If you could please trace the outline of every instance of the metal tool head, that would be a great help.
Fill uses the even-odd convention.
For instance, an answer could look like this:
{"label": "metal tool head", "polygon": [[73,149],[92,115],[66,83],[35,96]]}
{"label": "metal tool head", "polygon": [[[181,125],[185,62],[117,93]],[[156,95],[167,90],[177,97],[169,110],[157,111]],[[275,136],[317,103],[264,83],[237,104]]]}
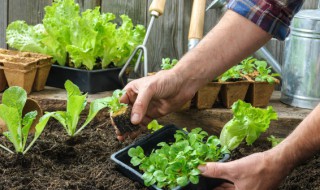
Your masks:
{"label": "metal tool head", "polygon": [[227,0],[213,0],[210,4],[206,9],[207,12],[209,9],[219,9],[225,7],[226,3],[227,5]]}

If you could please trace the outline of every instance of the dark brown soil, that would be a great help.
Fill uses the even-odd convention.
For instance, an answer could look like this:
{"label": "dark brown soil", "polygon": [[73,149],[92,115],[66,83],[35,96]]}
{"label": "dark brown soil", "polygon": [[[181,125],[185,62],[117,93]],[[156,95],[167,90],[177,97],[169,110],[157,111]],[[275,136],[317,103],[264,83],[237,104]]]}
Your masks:
{"label": "dark brown soil", "polygon": [[[71,139],[67,136],[62,126],[52,119],[48,125],[44,132],[35,144],[25,156],[21,156],[8,154],[4,150],[0,149],[0,190],[5,189],[67,189],[92,190],[99,189],[122,190],[147,190],[144,186],[125,177],[116,169],[115,165],[110,159],[111,154],[132,143],[132,139],[120,144],[116,139],[113,127],[111,127],[109,119],[100,122],[96,121],[82,131],[78,137]],[[288,190],[297,189],[320,190],[320,155],[318,154],[313,159],[299,167],[289,176],[279,189]],[[253,146],[241,146],[238,150],[234,152],[233,159],[242,157],[250,154],[268,149],[271,145],[264,143],[259,143]],[[0,143],[8,144],[3,136],[0,136]]]}
{"label": "dark brown soil", "polygon": [[[121,190],[128,189],[132,190],[147,189],[136,182],[130,180],[117,171],[114,164],[110,159],[111,154],[132,143],[132,139],[122,143],[116,140],[114,129],[110,124],[110,120],[102,122],[94,123],[83,130],[78,137],[71,139],[67,136],[65,131],[61,125],[51,119],[43,134],[25,156],[20,156],[8,154],[2,148],[0,151],[0,189],[70,189],[92,190],[99,189]],[[8,144],[1,135],[0,143]]]}
{"label": "dark brown soil", "polygon": [[[281,190],[320,190],[320,152],[311,159],[303,163],[294,170],[283,182],[278,189]],[[243,144],[237,149],[233,153],[231,159],[235,159],[250,155],[250,154],[267,150],[271,148],[271,143],[264,141],[259,141],[251,146],[247,146]]]}

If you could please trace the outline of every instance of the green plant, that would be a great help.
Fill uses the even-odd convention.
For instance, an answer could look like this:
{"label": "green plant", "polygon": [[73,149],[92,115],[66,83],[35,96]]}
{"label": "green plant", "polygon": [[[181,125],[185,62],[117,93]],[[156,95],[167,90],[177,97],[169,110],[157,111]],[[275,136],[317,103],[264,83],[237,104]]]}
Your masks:
{"label": "green plant", "polygon": [[[37,115],[37,111],[32,111],[22,116],[22,112],[26,102],[27,98],[27,94],[25,90],[20,87],[15,86],[9,88],[3,93],[2,98],[2,104],[0,104],[0,117],[5,123],[8,131],[2,133],[13,145],[15,149],[15,152],[19,153],[24,154],[29,150],[36,141],[41,134],[53,113],[47,113],[39,119],[39,123],[35,127],[35,132],[34,137],[27,147],[26,146],[27,141],[30,129]],[[9,152],[15,153],[4,145],[0,145],[0,147]]]}
{"label": "green plant", "polygon": [[171,189],[177,186],[186,186],[190,182],[196,185],[199,181],[199,176],[200,172],[197,168],[199,164],[203,164],[209,161],[216,161],[222,158],[225,153],[229,153],[226,147],[221,147],[219,139],[215,136],[209,136],[207,132],[203,131],[201,128],[197,128],[188,133],[182,130],[178,130],[174,136],[175,138],[175,142],[171,144],[164,142],[159,143],[160,149],[153,150],[149,156],[146,156],[143,149],[139,146],[129,149],[128,154],[131,158],[131,163],[135,166],[139,165],[139,169],[143,171],[144,173],[142,177],[146,186],[149,186],[155,184],[160,188],[167,187]]}
{"label": "green plant", "polygon": [[274,147],[281,143],[284,139],[285,138],[278,138],[272,135],[266,139],[270,142],[271,142],[272,146],[273,147]]}
{"label": "green plant", "polygon": [[269,127],[270,121],[278,118],[277,114],[271,106],[269,106],[265,109],[257,108],[250,106],[252,105],[239,100],[232,105],[233,117],[230,121],[226,123],[221,132],[220,137],[221,144],[227,147],[229,151],[233,150],[239,146],[241,142],[245,139],[248,145],[250,145],[259,137],[261,133],[266,131]]}
{"label": "green plant", "polygon": [[241,73],[242,65],[237,65],[235,66],[234,66],[225,72],[220,76],[218,78],[219,81],[224,82],[233,80],[233,81],[237,80],[241,80],[243,77],[242,78]]}
{"label": "green plant", "polygon": [[168,70],[174,67],[178,62],[178,60],[176,59],[172,59],[172,62],[170,58],[162,58],[162,62],[161,67],[162,70]]}
{"label": "green plant", "polygon": [[255,63],[256,70],[258,71],[258,75],[255,77],[255,81],[263,82],[274,83],[278,80],[273,77],[280,76],[280,74],[276,73],[271,73],[271,67],[267,67],[267,62],[265,61],[261,61],[257,60],[253,63]]}
{"label": "green plant", "polygon": [[256,59],[251,56],[247,58],[242,61],[241,62],[240,64],[242,65],[241,72],[246,75],[250,74],[254,72],[255,68],[254,65],[255,67],[254,62],[258,59]]}
{"label": "green plant", "polygon": [[85,108],[87,104],[87,99],[86,101],[87,94],[82,94],[79,88],[74,84],[70,81],[68,79],[65,83],[65,88],[67,92],[67,107],[66,111],[58,111],[54,112],[53,117],[61,123],[67,132],[69,136],[73,137],[83,130],[90,122],[96,115],[100,110],[107,107],[111,105],[118,106],[118,104],[114,102],[112,98],[108,97],[94,100],[90,104],[89,113],[86,120],[77,131],[77,127],[81,113]]}
{"label": "green plant", "polygon": [[147,128],[152,131],[150,132],[152,133],[164,127],[164,126],[159,124],[157,120],[153,120],[148,124]]}
{"label": "green plant", "polygon": [[[98,68],[106,68],[111,64],[117,67],[123,66],[137,45],[141,44],[145,35],[145,28],[142,24],[134,26],[131,19],[126,15],[121,15],[122,23],[119,27],[112,21],[117,17],[111,13],[100,13],[100,6],[92,10],[88,9],[80,14],[80,9],[78,4],[73,0],[55,0],[51,6],[45,7],[45,14],[43,20],[43,24],[32,26],[23,21],[14,21],[8,25],[6,32],[7,43],[12,47],[22,51],[27,51],[41,53],[51,55],[57,63],[64,66],[66,65],[78,68],[84,68],[90,70]],[[71,58],[71,65],[67,59],[67,54]]]}

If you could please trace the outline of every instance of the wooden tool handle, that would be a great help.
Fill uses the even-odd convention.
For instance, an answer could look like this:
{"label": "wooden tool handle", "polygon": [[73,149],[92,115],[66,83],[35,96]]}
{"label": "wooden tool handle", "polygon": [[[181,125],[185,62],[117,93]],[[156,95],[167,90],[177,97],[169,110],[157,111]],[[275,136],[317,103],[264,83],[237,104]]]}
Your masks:
{"label": "wooden tool handle", "polygon": [[163,14],[166,1],[167,0],[153,0],[149,8],[149,12],[155,11],[159,13],[159,17],[160,16]]}
{"label": "wooden tool handle", "polygon": [[205,10],[206,0],[194,0],[193,3],[191,18],[189,32],[188,39],[201,39],[203,36],[204,20]]}

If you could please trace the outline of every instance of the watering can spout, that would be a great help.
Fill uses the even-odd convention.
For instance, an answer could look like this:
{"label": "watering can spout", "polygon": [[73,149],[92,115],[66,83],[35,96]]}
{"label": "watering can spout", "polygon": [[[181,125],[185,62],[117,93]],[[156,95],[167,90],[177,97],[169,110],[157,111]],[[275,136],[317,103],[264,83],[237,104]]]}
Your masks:
{"label": "watering can spout", "polygon": [[265,47],[261,47],[261,48],[254,53],[254,54],[258,59],[262,59],[266,61],[277,73],[281,74],[281,67],[280,65],[271,54]]}

